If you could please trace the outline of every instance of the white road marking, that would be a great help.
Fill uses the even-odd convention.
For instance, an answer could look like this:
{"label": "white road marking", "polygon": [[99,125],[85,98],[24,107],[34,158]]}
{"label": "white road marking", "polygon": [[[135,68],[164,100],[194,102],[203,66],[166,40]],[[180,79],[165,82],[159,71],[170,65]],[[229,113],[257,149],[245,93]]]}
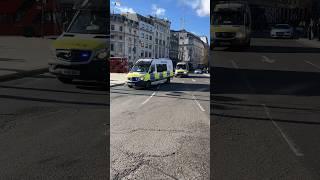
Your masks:
{"label": "white road marking", "polygon": [[151,96],[149,97],[147,97],[149,98],[145,100],[142,104],[143,105],[147,103],[156,93],[157,92],[153,92]]}
{"label": "white road marking", "polygon": [[191,80],[194,82],[196,82],[196,80],[194,79]]}
{"label": "white road marking", "polygon": [[239,69],[238,65],[232,60],[231,61],[231,62],[234,68]]}
{"label": "white road marking", "polygon": [[192,95],[195,102],[195,103],[199,106],[200,110],[204,112],[205,110],[197,100],[195,96],[193,95]]}
{"label": "white road marking", "polygon": [[269,119],[271,120],[273,124],[277,129],[280,133],[281,135],[287,143],[292,151],[293,151],[296,156],[303,156],[305,155],[301,152],[299,150],[296,146],[293,141],[289,139],[289,138],[283,131],[280,127],[273,119],[270,114],[269,109],[265,104],[262,104],[262,106],[263,106],[266,113]]}
{"label": "white road marking", "polygon": [[273,63],[275,62],[275,60],[271,59],[266,56],[262,56],[263,60],[262,58],[262,62]]}
{"label": "white road marking", "polygon": [[305,62],[311,65],[319,70],[320,70],[320,66],[317,65],[309,61],[304,60],[306,61]]}

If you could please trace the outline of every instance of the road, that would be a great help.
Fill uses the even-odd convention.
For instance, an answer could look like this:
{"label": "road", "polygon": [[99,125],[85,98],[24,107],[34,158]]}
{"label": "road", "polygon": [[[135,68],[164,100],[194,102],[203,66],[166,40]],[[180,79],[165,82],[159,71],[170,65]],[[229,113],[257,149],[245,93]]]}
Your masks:
{"label": "road", "polygon": [[156,86],[149,90],[139,90],[131,89],[125,86],[120,86],[111,88],[110,100],[111,104],[111,129],[110,133],[111,153],[111,179],[209,179],[210,147],[210,124],[209,120],[210,100],[209,86],[210,77],[203,75],[192,75],[188,78],[174,78],[170,84],[164,84]]}
{"label": "road", "polygon": [[290,40],[261,38],[252,39],[252,47],[243,51],[231,48],[218,48],[211,52],[213,64],[211,84],[211,179],[320,179],[320,83],[320,49],[309,47],[294,39]]}
{"label": "road", "polygon": [[108,179],[109,169],[109,136],[109,98],[107,90],[98,84],[89,82],[88,83],[76,82],[70,85],[66,85],[59,82],[52,76],[48,74],[37,75],[37,76],[24,78],[0,83],[0,175],[1,179]]}

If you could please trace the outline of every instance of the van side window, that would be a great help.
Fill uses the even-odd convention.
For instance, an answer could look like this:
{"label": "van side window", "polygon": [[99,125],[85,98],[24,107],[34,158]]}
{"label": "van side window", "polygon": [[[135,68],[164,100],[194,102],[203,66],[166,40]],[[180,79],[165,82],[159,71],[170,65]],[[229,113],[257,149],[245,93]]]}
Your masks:
{"label": "van side window", "polygon": [[163,71],[162,68],[162,64],[158,64],[156,65],[157,67],[157,72],[162,72]]}
{"label": "van side window", "polygon": [[162,71],[167,71],[167,64],[163,64],[163,68]]}
{"label": "van side window", "polygon": [[151,65],[150,68],[150,73],[153,73],[155,70],[155,65]]}

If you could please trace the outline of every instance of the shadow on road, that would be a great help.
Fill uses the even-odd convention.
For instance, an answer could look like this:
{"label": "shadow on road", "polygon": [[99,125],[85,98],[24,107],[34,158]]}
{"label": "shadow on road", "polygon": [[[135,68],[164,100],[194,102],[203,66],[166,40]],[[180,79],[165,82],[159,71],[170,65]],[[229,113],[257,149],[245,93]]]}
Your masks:
{"label": "shadow on road", "polygon": [[249,48],[244,49],[236,48],[230,48],[226,49],[227,51],[236,52],[245,52],[264,53],[320,53],[320,48],[304,47],[293,47],[275,46],[252,46]]}
{"label": "shadow on road", "polygon": [[[254,94],[277,95],[283,95],[306,96],[320,96],[320,82],[320,73],[312,72],[281,71],[269,70],[238,69],[221,67],[214,67],[212,72],[214,72],[214,78],[210,80],[212,85],[213,84],[211,92],[215,94]],[[244,82],[248,82],[247,86]]]}

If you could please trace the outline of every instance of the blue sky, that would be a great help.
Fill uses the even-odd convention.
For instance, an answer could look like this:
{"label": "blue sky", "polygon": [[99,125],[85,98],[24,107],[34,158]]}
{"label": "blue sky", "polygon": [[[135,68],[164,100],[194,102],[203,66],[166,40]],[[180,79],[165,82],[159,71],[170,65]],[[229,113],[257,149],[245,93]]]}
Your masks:
{"label": "blue sky", "polygon": [[134,12],[138,13],[142,15],[156,15],[157,17],[166,18],[171,21],[171,29],[177,30],[181,30],[181,18],[184,18],[185,20],[184,26],[186,30],[194,33],[198,35],[206,35],[209,40],[210,28],[210,0],[110,0],[110,7],[112,13],[115,6],[114,4],[116,1],[120,1],[120,5],[116,7],[116,12]]}

